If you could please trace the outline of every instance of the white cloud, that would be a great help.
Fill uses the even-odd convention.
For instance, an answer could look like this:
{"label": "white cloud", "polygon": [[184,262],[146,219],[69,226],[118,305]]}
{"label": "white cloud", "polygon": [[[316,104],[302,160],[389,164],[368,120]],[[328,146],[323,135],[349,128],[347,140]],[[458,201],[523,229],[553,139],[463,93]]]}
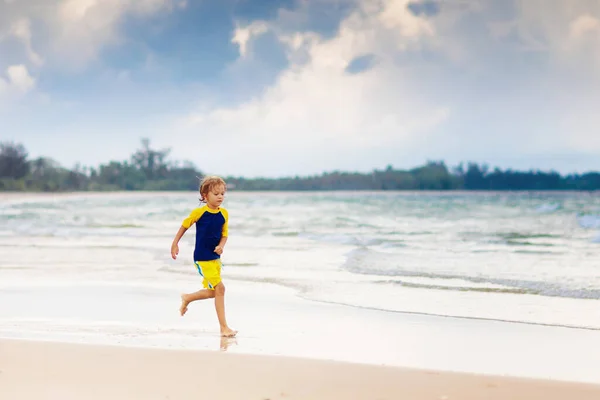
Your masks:
{"label": "white cloud", "polygon": [[[187,6],[186,1],[170,0],[28,0],[0,5],[0,31],[3,27],[10,26],[10,34],[20,39],[24,44],[29,60],[35,65],[40,65],[42,61],[41,51],[43,58],[61,62],[63,68],[83,66],[88,62],[96,58],[100,49],[104,46],[122,40],[120,26],[125,16],[130,15],[141,17],[149,16],[161,11],[169,11],[177,8],[182,9]],[[34,37],[31,26],[38,23],[44,36]],[[44,43],[44,48],[33,50],[32,43]],[[8,34],[0,32],[0,38]]]}
{"label": "white cloud", "polygon": [[26,49],[27,54],[29,59],[34,65],[39,66],[43,63],[42,57],[33,50],[32,45],[32,41],[31,24],[30,19],[24,18],[18,20],[13,23],[11,30],[11,34],[21,40]]}
{"label": "white cloud", "polygon": [[257,21],[243,27],[238,25],[234,31],[231,42],[237,44],[239,48],[240,56],[245,57],[247,53],[248,48],[248,44],[250,40],[255,38],[268,31],[267,24],[261,21]]}
{"label": "white cloud", "polygon": [[[600,2],[577,0],[548,7],[544,0],[513,0],[517,13],[498,12],[499,3],[489,0],[441,4],[441,14],[428,17],[415,16],[407,8],[408,0],[363,0],[341,23],[335,36],[327,40],[315,32],[287,29],[283,21],[256,22],[259,34],[267,30],[276,34],[285,48],[289,64],[270,87],[242,104],[216,107],[208,105],[185,118],[176,135],[168,138],[188,142],[205,138],[220,138],[227,144],[228,163],[222,163],[222,153],[202,153],[202,162],[221,173],[242,173],[246,175],[280,175],[301,171],[305,173],[336,169],[368,169],[389,163],[414,165],[439,156],[457,161],[475,159],[485,153],[493,164],[492,149],[501,149],[509,160],[520,155],[558,154],[568,148],[571,153],[600,151],[600,141],[594,131],[600,122],[589,104],[599,104],[598,69],[592,66],[581,76],[585,64],[597,65],[592,50],[597,43]],[[368,70],[357,74],[350,74],[345,71],[354,58],[368,56],[374,61]],[[236,31],[242,54],[248,56],[253,38],[252,29],[245,27],[244,35]],[[194,159],[196,149],[174,149],[175,156]],[[421,54],[435,54],[437,62],[418,62]],[[544,53],[529,65],[518,59]],[[515,60],[514,74],[505,71],[509,59]],[[434,76],[442,85],[438,90],[426,80]],[[286,10],[286,20],[303,21],[302,17],[292,18]],[[489,89],[477,87],[484,82]]]}
{"label": "white cloud", "polygon": [[35,84],[35,80],[29,75],[27,68],[23,65],[16,65],[10,66],[7,70],[7,74],[10,84],[18,90],[23,93],[27,92],[33,88]]}
{"label": "white cloud", "polygon": [[573,43],[573,39],[579,38],[586,32],[592,31],[598,27],[598,18],[600,14],[600,3],[596,0],[571,0],[563,2],[555,2],[550,8],[546,0],[514,0],[517,12],[512,21],[514,30],[526,46],[534,50],[548,52],[553,56],[565,56],[570,57]]}
{"label": "white cloud", "polygon": [[573,19],[570,25],[569,34],[570,41],[568,43],[568,47],[565,52],[569,56],[575,56],[578,61],[584,61],[591,62],[594,71],[598,76],[598,67],[600,67],[600,19],[589,14],[585,13]]}
{"label": "white cloud", "polygon": [[5,95],[21,95],[26,93],[33,89],[35,85],[35,79],[31,77],[27,69],[24,65],[12,65],[6,69],[6,78],[0,77],[0,96]]}
{"label": "white cloud", "polygon": [[[235,107],[224,107],[196,113],[187,117],[180,133],[186,140],[195,140],[200,135],[213,138],[219,138],[228,144],[227,153],[233,158],[250,156],[262,162],[247,165],[245,175],[279,174],[301,169],[319,170],[361,164],[372,166],[386,161],[376,159],[376,149],[403,148],[399,153],[407,154],[424,141],[430,129],[441,123],[449,116],[450,110],[446,105],[426,101],[414,91],[402,67],[394,64],[392,54],[419,46],[421,41],[433,36],[435,32],[431,24],[407,11],[408,0],[369,1],[343,21],[336,36],[326,40],[314,33],[284,33],[280,26],[272,28],[280,33],[280,40],[288,46],[291,64],[261,96]],[[348,74],[346,69],[352,60],[363,55],[372,55],[379,61],[370,69],[357,74]],[[219,165],[223,154],[207,152],[202,161]],[[180,155],[186,158],[193,158],[195,149],[189,148],[189,153],[182,149]],[[302,62],[294,62],[297,52],[303,52]],[[239,41],[245,43],[251,35],[247,34]],[[275,170],[269,160],[281,166]],[[369,8],[377,10],[369,13]],[[224,165],[215,168],[228,168]]]}
{"label": "white cloud", "polygon": [[97,56],[98,52],[104,45],[114,43],[120,40],[119,25],[125,15],[129,14],[137,16],[144,16],[151,15],[163,9],[170,9],[176,4],[169,0],[64,0],[59,3],[51,22],[55,36],[54,49],[57,53],[67,58],[77,65],[84,64]]}
{"label": "white cloud", "polygon": [[[326,14],[318,4],[331,4],[331,0],[298,1],[298,8],[279,12],[276,21],[256,21],[237,26],[229,39],[239,47],[240,55],[224,82],[217,79],[182,90],[182,96],[166,102],[162,91],[155,96],[173,112],[181,112],[177,125],[161,130],[163,119],[143,131],[161,146],[173,147],[173,157],[194,160],[202,170],[225,174],[264,175],[302,174],[334,169],[366,170],[391,164],[403,167],[419,164],[430,158],[451,162],[484,160],[496,165],[518,167],[543,158],[547,164],[534,166],[570,169],[572,164],[552,160],[551,154],[563,154],[573,161],[580,153],[600,153],[600,137],[596,133],[600,120],[595,109],[600,102],[600,2],[596,0],[572,0],[549,5],[547,0],[458,0],[437,2],[441,9],[437,15],[415,16],[407,8],[408,0],[333,0],[353,6],[334,33],[329,20],[313,17]],[[187,5],[186,1],[146,0],[32,0],[7,4],[0,2],[0,36],[16,36],[24,46],[22,60],[4,59],[0,69],[0,92],[18,94],[35,88],[36,54],[48,65],[61,58],[62,65],[83,65],[98,55],[103,46],[124,40],[121,24],[126,16],[145,16]],[[139,135],[140,118],[116,119],[106,123],[106,131]],[[266,46],[255,52],[257,38],[269,34],[261,44],[273,43],[271,34],[280,41],[289,63],[284,70],[271,74],[282,61],[279,48],[269,55]],[[73,110],[64,108],[64,119],[78,136],[97,121],[83,115],[75,124],[70,116]],[[369,61],[366,70],[352,75],[346,69],[360,56]],[[203,103],[190,114],[188,99],[193,96]],[[245,99],[240,103],[208,104],[232,97]],[[107,103],[103,112],[110,116],[116,106]],[[204,151],[204,144],[218,143],[221,147]],[[96,154],[99,160],[114,157],[105,152]],[[255,81],[245,87],[243,79],[253,79],[260,68]],[[264,80],[270,84],[249,94]],[[323,35],[306,27],[317,27],[328,33]],[[82,104],[78,110],[96,115]],[[126,83],[127,71],[117,76]],[[143,87],[145,99],[153,97]],[[233,87],[231,96],[223,87]],[[123,128],[129,122],[137,128]],[[11,74],[4,68],[14,65]]]}
{"label": "white cloud", "polygon": [[600,21],[596,18],[588,14],[581,15],[571,22],[570,27],[570,37],[574,39],[580,39],[585,35],[589,33],[597,35],[600,28]]}
{"label": "white cloud", "polygon": [[544,69],[540,69],[539,82],[545,82],[547,99],[542,98],[543,94],[537,98],[538,104],[531,107],[547,107],[548,111],[543,121],[551,121],[555,126],[547,130],[540,139],[540,143],[545,142],[548,149],[557,152],[567,149],[574,152],[600,152],[600,137],[596,132],[600,122],[600,118],[595,110],[595,105],[600,104],[600,30],[600,3],[596,0],[571,0],[567,2],[557,2],[551,7],[543,0],[515,0],[519,11],[515,19],[517,31],[522,39],[531,41],[535,40],[539,45],[538,50],[547,57],[548,61]]}

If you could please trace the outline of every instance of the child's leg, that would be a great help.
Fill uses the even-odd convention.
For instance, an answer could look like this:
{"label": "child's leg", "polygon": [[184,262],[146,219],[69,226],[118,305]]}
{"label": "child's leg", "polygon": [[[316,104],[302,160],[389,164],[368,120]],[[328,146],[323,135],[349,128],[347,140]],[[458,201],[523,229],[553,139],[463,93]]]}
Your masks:
{"label": "child's leg", "polygon": [[201,261],[195,261],[195,265],[199,275],[203,277],[202,285],[206,288],[192,293],[186,294],[181,294],[181,298],[180,315],[183,316],[187,311],[187,307],[192,301],[202,300],[215,297],[214,289],[212,285],[206,275],[210,276],[210,275],[214,274],[213,269],[216,267],[211,264],[214,264],[214,261],[205,262]]}
{"label": "child's leg", "polygon": [[225,291],[225,285],[221,282],[215,286],[215,307],[220,326],[221,336],[226,337],[231,337],[236,336],[237,332],[228,327],[226,320],[225,313],[225,303],[224,299]]}
{"label": "child's leg", "polygon": [[180,314],[183,316],[187,311],[187,307],[192,301],[202,300],[215,297],[215,290],[203,289],[196,292],[185,294],[185,293],[181,295],[181,299]]}
{"label": "child's leg", "polygon": [[222,337],[231,337],[236,336],[237,332],[228,327],[225,316],[225,303],[224,301],[225,287],[221,280],[221,268],[222,266],[220,258],[215,260],[199,261],[194,262],[199,273],[203,278],[203,285],[205,289],[189,295],[182,295],[182,305],[180,310],[183,315],[187,309],[187,306],[191,301],[215,297],[215,307],[220,327]]}

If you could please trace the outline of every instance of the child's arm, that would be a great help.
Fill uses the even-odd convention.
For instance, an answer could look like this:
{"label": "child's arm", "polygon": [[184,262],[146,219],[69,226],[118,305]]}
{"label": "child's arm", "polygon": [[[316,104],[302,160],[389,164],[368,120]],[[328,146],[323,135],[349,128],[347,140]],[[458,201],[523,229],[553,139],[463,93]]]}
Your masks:
{"label": "child's arm", "polygon": [[220,256],[223,252],[224,247],[227,241],[228,235],[228,229],[229,217],[228,212],[226,209],[222,209],[222,213],[225,219],[222,229],[222,232],[221,239],[218,245],[215,247],[214,252]]}
{"label": "child's arm", "polygon": [[171,247],[171,255],[173,259],[177,259],[176,258],[179,252],[178,243],[187,230],[200,218],[203,213],[203,209],[197,208],[192,211],[188,217],[184,219],[181,226],[176,234]]}
{"label": "child's arm", "polygon": [[173,259],[176,259],[179,252],[178,243],[187,230],[188,229],[183,226],[181,226],[176,234],[171,247],[171,255]]}
{"label": "child's arm", "polygon": [[219,243],[215,248],[214,252],[218,254],[219,255],[221,255],[223,252],[224,247],[227,241],[227,236],[222,236],[222,237]]}

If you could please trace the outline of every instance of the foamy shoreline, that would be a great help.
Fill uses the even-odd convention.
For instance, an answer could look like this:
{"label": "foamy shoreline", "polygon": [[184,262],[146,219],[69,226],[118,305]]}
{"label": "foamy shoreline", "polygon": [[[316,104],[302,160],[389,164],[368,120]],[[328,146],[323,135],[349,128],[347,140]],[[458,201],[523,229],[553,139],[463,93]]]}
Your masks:
{"label": "foamy shoreline", "polygon": [[[228,281],[228,319],[234,328],[239,330],[238,338],[228,347],[228,354],[299,357],[312,359],[421,369],[520,377],[600,384],[597,367],[600,363],[600,352],[596,345],[600,339],[600,332],[587,330],[388,312],[307,301],[296,296],[294,291],[272,285]],[[179,317],[177,288],[143,287],[132,292],[132,287],[111,285],[95,286],[80,283],[72,286],[13,287],[14,289],[0,292],[0,303],[9,306],[0,310],[0,338],[58,341],[96,345],[173,349],[216,352],[221,346],[213,306],[210,302],[193,304],[185,317]]]}
{"label": "foamy shoreline", "polygon": [[393,399],[408,398],[416,400],[435,399],[501,399],[554,400],[563,399],[594,400],[600,397],[600,386],[596,385],[466,374],[313,360],[276,356],[246,355],[204,351],[147,349],[13,340],[0,340],[0,398],[25,400],[114,399],[187,399],[191,398],[246,399],[311,399]]}

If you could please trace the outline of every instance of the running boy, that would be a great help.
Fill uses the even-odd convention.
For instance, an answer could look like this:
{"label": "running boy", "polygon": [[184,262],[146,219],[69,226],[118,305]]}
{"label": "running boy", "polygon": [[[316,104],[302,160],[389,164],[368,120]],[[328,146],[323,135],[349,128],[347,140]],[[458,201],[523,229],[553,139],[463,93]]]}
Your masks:
{"label": "running boy", "polygon": [[188,304],[194,301],[215,298],[215,308],[220,326],[221,336],[232,337],[236,335],[237,331],[232,330],[227,324],[225,316],[225,305],[224,301],[225,287],[221,279],[221,262],[220,258],[228,236],[228,213],[226,209],[220,206],[223,201],[226,189],[226,184],[222,178],[214,176],[209,176],[204,178],[200,185],[200,201],[207,203],[203,206],[192,210],[189,216],[184,219],[173,241],[171,248],[171,257],[176,260],[179,251],[178,242],[192,224],[196,224],[196,232],[194,256],[194,262],[198,272],[203,278],[204,289],[188,294],[182,294],[180,312],[182,316],[186,313]]}

